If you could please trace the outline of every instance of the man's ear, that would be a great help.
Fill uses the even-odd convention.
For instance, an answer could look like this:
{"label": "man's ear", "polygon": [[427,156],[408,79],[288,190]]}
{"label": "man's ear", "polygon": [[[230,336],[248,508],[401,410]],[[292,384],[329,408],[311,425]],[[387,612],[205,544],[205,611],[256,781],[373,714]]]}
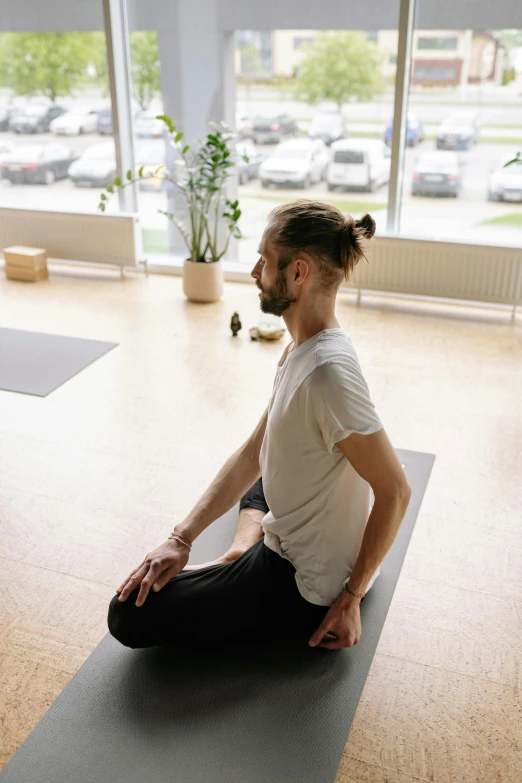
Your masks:
{"label": "man's ear", "polygon": [[295,260],[297,263],[295,276],[293,281],[298,281],[298,278],[301,285],[309,274],[310,264],[309,256],[305,253],[300,253]]}

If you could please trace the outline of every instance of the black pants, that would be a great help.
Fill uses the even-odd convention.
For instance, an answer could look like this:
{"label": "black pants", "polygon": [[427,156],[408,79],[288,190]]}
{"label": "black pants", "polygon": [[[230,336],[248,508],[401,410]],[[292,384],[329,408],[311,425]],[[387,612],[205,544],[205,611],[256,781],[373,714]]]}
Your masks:
{"label": "black pants", "polygon": [[[142,606],[135,607],[139,586],[121,603],[117,594],[111,600],[108,613],[108,624],[111,634],[124,645],[135,648],[166,644],[174,644],[255,641],[269,642],[290,639],[307,641],[320,624],[329,607],[310,603],[301,596],[296,583],[294,566],[264,544],[262,538],[231,563],[214,565],[195,570],[184,570],[174,577],[157,593],[151,590]],[[241,499],[239,508],[252,507],[268,512],[261,477]]]}

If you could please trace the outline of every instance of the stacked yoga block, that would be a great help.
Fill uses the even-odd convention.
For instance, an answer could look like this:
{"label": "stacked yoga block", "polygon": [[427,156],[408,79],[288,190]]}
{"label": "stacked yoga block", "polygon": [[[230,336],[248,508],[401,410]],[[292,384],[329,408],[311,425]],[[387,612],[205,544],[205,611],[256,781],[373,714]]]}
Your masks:
{"label": "stacked yoga block", "polygon": [[34,282],[48,279],[47,258],[46,250],[41,248],[35,248],[24,246],[12,246],[3,250],[5,262],[5,271],[7,279],[12,280],[17,280]]}

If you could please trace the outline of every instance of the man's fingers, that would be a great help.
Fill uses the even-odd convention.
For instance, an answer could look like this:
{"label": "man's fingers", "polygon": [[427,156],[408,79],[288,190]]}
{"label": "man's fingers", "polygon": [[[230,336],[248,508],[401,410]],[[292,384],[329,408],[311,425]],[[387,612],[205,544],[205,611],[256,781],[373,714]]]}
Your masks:
{"label": "man's fingers", "polygon": [[161,590],[170,579],[179,572],[176,565],[172,565],[161,574],[153,583],[152,588],[156,593]]}
{"label": "man's fingers", "polygon": [[162,567],[161,562],[157,561],[150,564],[149,570],[145,577],[141,581],[141,585],[136,604],[137,607],[143,605],[154,582],[162,571]]}
{"label": "man's fingers", "polygon": [[130,576],[125,583],[120,594],[119,601],[125,601],[129,595],[141,581],[147,572],[149,568],[148,564],[144,564],[135,574],[134,576]]}
{"label": "man's fingers", "polygon": [[129,575],[121,584],[116,590],[116,592],[121,592],[129,580],[142,568],[145,563],[145,559],[144,559],[141,564],[132,571]]}
{"label": "man's fingers", "polygon": [[309,646],[317,646],[321,642],[323,638],[330,630],[329,625],[320,625],[319,627],[309,639]]}

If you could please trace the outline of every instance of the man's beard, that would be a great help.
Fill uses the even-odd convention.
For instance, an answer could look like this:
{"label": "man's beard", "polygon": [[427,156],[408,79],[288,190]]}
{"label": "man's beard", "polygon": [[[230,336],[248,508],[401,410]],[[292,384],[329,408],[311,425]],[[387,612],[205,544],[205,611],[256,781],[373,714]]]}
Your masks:
{"label": "man's beard", "polygon": [[272,314],[276,316],[280,316],[293,304],[298,300],[289,296],[284,272],[279,272],[276,282],[269,290],[263,291],[260,300],[260,307],[262,312]]}

